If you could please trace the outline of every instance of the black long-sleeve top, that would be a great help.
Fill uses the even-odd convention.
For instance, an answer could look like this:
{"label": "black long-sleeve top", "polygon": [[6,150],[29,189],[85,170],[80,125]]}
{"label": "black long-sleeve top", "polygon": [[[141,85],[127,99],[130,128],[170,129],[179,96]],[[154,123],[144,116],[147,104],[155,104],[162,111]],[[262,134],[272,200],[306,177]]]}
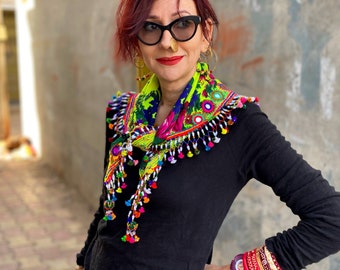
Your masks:
{"label": "black long-sleeve top", "polygon": [[[274,192],[301,220],[296,226],[265,240],[266,246],[276,257],[283,269],[292,270],[301,269],[308,265],[340,250],[340,194],[324,179],[319,171],[312,168],[289,144],[256,104],[247,104],[247,109],[237,109],[232,113],[238,118],[227,135],[221,135],[222,139],[210,152],[203,151],[197,156],[180,160],[174,165],[166,164],[159,175],[158,188],[152,192],[150,203],[145,206],[145,212],[138,221],[139,225],[138,231],[141,241],[135,244],[123,243],[120,238],[125,234],[127,213],[129,209],[123,203],[134,193],[138,180],[138,167],[127,167],[128,177],[126,181],[129,187],[118,201],[115,210],[117,217],[114,221],[103,221],[102,195],[99,208],[91,225],[85,246],[77,256],[77,264],[82,265],[91,240],[96,237],[96,244],[92,250],[91,269],[110,270],[124,269],[171,270],[175,269],[202,270],[209,257],[217,233],[235,198],[242,188],[253,178],[271,187]],[[135,158],[141,158],[144,154],[135,150]]]}

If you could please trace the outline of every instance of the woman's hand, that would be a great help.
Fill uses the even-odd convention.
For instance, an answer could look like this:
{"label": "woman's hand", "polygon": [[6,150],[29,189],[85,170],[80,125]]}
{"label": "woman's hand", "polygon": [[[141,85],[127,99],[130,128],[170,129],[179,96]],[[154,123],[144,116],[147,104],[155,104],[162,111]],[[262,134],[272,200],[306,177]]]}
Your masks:
{"label": "woman's hand", "polygon": [[223,266],[211,265],[206,264],[206,265],[204,269],[205,270],[230,270],[230,266],[228,265]]}

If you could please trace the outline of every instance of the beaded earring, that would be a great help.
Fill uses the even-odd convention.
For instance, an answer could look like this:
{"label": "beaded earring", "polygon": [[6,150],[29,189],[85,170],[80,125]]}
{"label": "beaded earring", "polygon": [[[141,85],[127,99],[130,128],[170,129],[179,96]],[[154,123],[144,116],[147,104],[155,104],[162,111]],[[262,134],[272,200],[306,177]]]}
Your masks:
{"label": "beaded earring", "polygon": [[134,64],[137,69],[143,69],[145,66],[145,64],[143,60],[140,56],[136,54],[133,58]]}
{"label": "beaded earring", "polygon": [[209,69],[212,71],[213,71],[217,68],[216,67],[218,61],[218,57],[214,49],[209,45],[209,46],[206,52],[202,53],[201,53],[199,61],[207,63],[209,67],[213,67]]}
{"label": "beaded earring", "polygon": [[134,64],[136,68],[136,72],[137,76],[136,75],[137,84],[138,84],[137,86],[139,90],[140,91],[143,87],[152,74],[146,66],[143,60],[137,53],[133,59]]}

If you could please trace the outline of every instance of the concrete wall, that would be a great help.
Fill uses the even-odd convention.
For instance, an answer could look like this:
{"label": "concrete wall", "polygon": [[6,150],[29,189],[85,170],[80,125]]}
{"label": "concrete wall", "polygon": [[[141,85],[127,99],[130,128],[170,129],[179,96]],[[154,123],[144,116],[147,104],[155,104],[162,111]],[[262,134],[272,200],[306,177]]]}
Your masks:
{"label": "concrete wall", "polygon": [[[219,58],[215,74],[232,88],[243,94],[259,96],[262,108],[297,150],[314,166],[322,170],[324,176],[340,190],[340,169],[338,165],[340,144],[337,134],[340,130],[339,109],[336,105],[340,100],[339,77],[339,20],[338,12],[340,5],[338,0],[319,1],[311,0],[283,0],[279,1],[265,0],[214,0],[221,24],[215,45]],[[21,61],[20,82],[21,89],[22,105],[23,129],[25,134],[36,138],[43,159],[60,172],[71,185],[77,186],[84,201],[94,206],[100,189],[104,141],[104,118],[106,102],[115,91],[135,89],[134,68],[128,65],[119,67],[112,62],[110,40],[113,32],[114,14],[117,1],[102,0],[96,1],[70,0],[47,1],[35,0],[17,1],[18,21],[18,31],[24,31],[28,41],[21,39],[20,56]],[[214,262],[224,263],[237,253],[262,244],[264,239],[295,224],[297,220],[273,194],[270,189],[253,181],[241,193],[233,206],[216,243]],[[340,255],[335,255],[307,269],[324,269],[335,270],[340,268]],[[31,64],[27,65],[25,52],[32,53]],[[37,107],[35,115],[28,113]],[[38,128],[32,129],[32,123],[36,123]]]}
{"label": "concrete wall", "polygon": [[[26,51],[20,54],[21,64],[21,82],[23,130],[24,134],[32,138],[42,157],[73,185],[77,185],[82,195],[86,197],[87,203],[97,200],[101,180],[103,159],[105,116],[105,110],[106,104],[115,90],[122,88],[128,89],[134,86],[132,67],[117,68],[113,65],[111,55],[111,39],[113,31],[115,5],[113,1],[105,1],[59,0],[57,1],[17,1],[19,33],[19,42],[21,46],[27,46]],[[37,129],[41,130],[38,135],[33,134]],[[34,138],[41,134],[40,141]],[[27,59],[31,52],[34,57]],[[35,77],[32,83],[30,77]],[[28,72],[33,73],[25,77]],[[29,104],[34,102],[36,106]],[[33,112],[36,107],[37,113]]]}
{"label": "concrete wall", "polygon": [[[246,94],[259,96],[262,108],[296,149],[315,167],[321,169],[325,177],[339,189],[340,185],[340,172],[338,164],[340,159],[340,141],[338,136],[340,129],[340,109],[336,105],[340,100],[340,63],[339,59],[340,19],[337,11],[340,7],[340,1],[303,1],[289,0],[281,1],[259,0],[215,1],[221,20],[221,26],[218,39],[223,42],[216,44],[220,60],[216,71],[218,77],[224,78],[230,87]],[[245,189],[236,200],[218,238],[215,257],[218,262],[223,262],[226,252],[231,256],[236,251],[246,250],[261,243],[263,238],[294,225],[297,220],[292,214],[273,194],[271,190],[254,182]],[[340,269],[340,256],[339,254],[307,269]],[[231,235],[235,236],[233,240],[224,241]]]}

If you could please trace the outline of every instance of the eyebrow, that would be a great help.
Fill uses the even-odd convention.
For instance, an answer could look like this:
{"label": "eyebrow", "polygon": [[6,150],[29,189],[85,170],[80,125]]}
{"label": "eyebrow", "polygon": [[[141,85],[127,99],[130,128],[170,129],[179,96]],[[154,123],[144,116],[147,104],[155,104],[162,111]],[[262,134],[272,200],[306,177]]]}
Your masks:
{"label": "eyebrow", "polygon": [[[181,10],[177,12],[176,12],[170,15],[173,17],[177,15],[181,15],[183,13],[189,14],[190,15],[191,13],[185,10]],[[160,19],[160,17],[156,15],[150,15],[149,14],[148,19]]]}

